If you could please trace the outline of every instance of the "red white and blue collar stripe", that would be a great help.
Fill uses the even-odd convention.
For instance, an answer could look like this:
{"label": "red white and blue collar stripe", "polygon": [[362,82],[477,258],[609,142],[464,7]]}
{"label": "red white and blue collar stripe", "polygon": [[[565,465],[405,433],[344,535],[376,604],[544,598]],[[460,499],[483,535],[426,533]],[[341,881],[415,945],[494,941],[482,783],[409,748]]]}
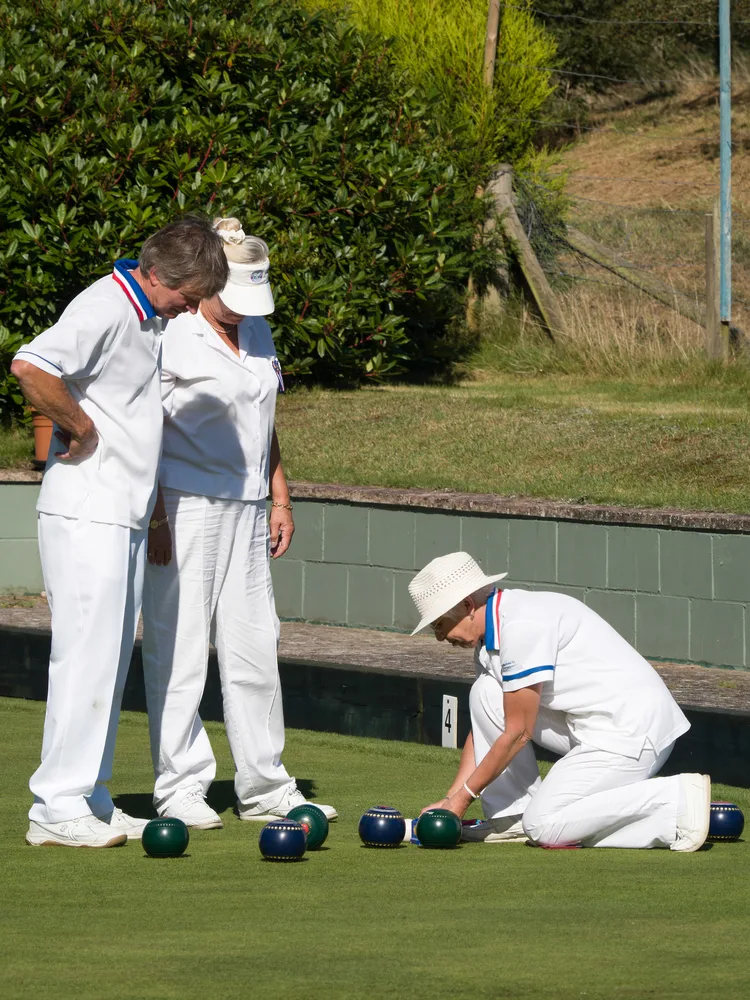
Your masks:
{"label": "red white and blue collar stripe", "polygon": [[121,288],[133,307],[141,323],[145,322],[156,316],[154,308],[140,286],[131,273],[138,265],[138,260],[120,259],[115,262],[114,267],[113,278]]}
{"label": "red white and blue collar stripe", "polygon": [[502,590],[495,590],[487,601],[485,615],[485,628],[484,645],[487,650],[498,650],[500,642],[500,603],[502,596]]}

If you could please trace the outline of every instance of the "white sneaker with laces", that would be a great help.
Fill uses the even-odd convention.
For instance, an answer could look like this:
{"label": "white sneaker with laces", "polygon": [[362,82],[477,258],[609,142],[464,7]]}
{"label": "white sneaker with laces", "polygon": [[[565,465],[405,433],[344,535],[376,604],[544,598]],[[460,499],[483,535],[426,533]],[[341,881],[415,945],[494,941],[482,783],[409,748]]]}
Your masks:
{"label": "white sneaker with laces", "polygon": [[254,806],[250,807],[237,806],[240,820],[265,822],[285,817],[292,808],[301,805],[311,804],[322,810],[330,822],[338,818],[338,813],[334,807],[316,802],[309,802],[299,790],[294,779],[282,789],[281,798],[273,805],[269,805],[267,800],[263,800]]}
{"label": "white sneaker with laces", "polygon": [[523,843],[528,839],[523,829],[521,816],[508,816],[499,818],[480,821],[472,826],[462,827],[461,840],[467,842],[492,843]]}
{"label": "white sneaker with laces", "polygon": [[223,823],[220,817],[208,804],[202,791],[198,786],[176,794],[165,803],[158,811],[160,816],[180,819],[190,828],[203,830],[223,828]]}
{"label": "white sneaker with laces", "polygon": [[687,773],[679,775],[680,781],[680,800],[675,843],[670,846],[672,851],[693,852],[698,850],[707,839],[710,819],[711,781],[708,775]]}
{"label": "white sneaker with laces", "polygon": [[115,830],[91,814],[71,820],[57,823],[42,823],[31,821],[25,839],[28,844],[34,846],[53,846],[103,848],[120,846],[126,844],[128,839],[125,833]]}
{"label": "white sneaker with laces", "polygon": [[144,829],[149,821],[145,819],[133,817],[125,813],[120,809],[115,807],[112,811],[97,818],[109,827],[113,834],[124,834],[129,840],[140,840]]}

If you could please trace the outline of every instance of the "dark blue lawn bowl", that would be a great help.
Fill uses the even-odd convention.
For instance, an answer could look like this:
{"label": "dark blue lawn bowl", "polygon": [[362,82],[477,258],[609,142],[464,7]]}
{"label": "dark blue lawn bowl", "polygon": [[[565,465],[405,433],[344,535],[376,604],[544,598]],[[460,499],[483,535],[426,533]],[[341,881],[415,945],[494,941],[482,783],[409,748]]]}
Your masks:
{"label": "dark blue lawn bowl", "polygon": [[281,862],[288,861],[296,861],[302,858],[306,849],[307,835],[305,829],[300,823],[285,819],[270,821],[262,828],[259,838],[259,848],[264,860]]}
{"label": "dark blue lawn bowl", "polygon": [[360,838],[366,847],[375,848],[396,848],[401,846],[405,838],[406,828],[405,820],[401,812],[393,808],[382,806],[377,806],[369,809],[360,819],[358,830]]}
{"label": "dark blue lawn bowl", "polygon": [[738,841],[742,834],[744,827],[744,815],[736,804],[729,802],[712,802],[710,808],[710,816],[708,840],[718,842],[733,842]]}

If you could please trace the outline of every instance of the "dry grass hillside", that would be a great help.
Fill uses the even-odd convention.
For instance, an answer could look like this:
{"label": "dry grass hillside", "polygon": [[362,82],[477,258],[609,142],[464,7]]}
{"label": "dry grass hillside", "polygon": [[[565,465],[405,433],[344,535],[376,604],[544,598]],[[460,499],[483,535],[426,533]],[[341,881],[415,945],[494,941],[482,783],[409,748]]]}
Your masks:
{"label": "dry grass hillside", "polygon": [[[697,66],[675,78],[673,85],[658,92],[623,88],[594,99],[585,131],[562,152],[559,169],[565,173],[570,204],[569,223],[621,254],[642,272],[702,302],[705,295],[705,214],[711,211],[719,190],[719,82],[710,66]],[[692,354],[702,348],[702,328],[650,299],[601,268],[571,254],[558,259],[557,266],[570,284],[564,298],[570,322],[569,336],[581,346],[617,346],[619,354],[659,358]],[[750,67],[740,64],[734,69],[733,88],[733,323],[750,334],[750,77]]]}

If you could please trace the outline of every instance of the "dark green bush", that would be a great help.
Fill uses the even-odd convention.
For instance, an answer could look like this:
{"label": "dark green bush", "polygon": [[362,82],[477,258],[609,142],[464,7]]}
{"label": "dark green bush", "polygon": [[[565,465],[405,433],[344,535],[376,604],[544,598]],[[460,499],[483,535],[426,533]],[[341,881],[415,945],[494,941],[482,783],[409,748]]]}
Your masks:
{"label": "dark green bush", "polygon": [[0,11],[0,384],[5,416],[16,406],[6,376],[11,351],[51,323],[65,303],[120,256],[135,256],[144,237],[183,210],[235,215],[272,246],[272,277],[277,306],[273,322],[278,350],[286,371],[328,381],[380,377],[428,359],[459,310],[469,271],[489,267],[490,252],[471,248],[482,206],[474,196],[475,178],[460,176],[454,166],[457,135],[443,136],[428,101],[412,91],[394,66],[387,43],[327,14],[311,16],[286,0],[160,0],[151,4],[117,0],[22,0]]}

